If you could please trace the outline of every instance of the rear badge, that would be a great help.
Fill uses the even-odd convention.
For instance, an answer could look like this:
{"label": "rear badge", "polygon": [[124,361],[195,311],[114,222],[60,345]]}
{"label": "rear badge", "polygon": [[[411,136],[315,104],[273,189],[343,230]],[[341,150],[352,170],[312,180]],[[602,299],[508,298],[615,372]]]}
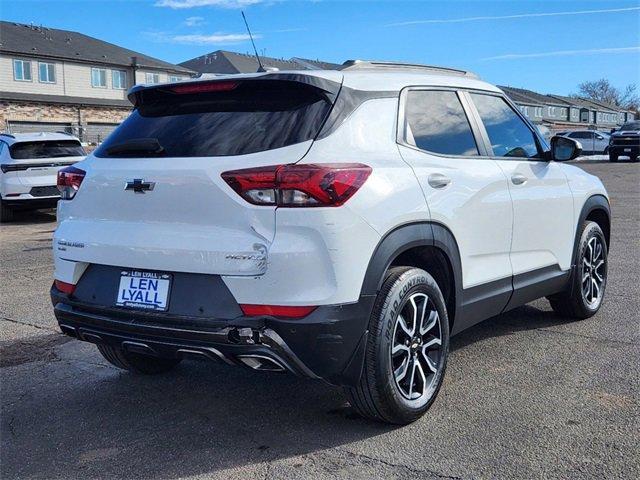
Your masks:
{"label": "rear badge", "polygon": [[147,191],[152,191],[155,186],[155,182],[146,182],[142,179],[134,179],[134,180],[126,182],[124,190],[131,190],[135,193],[139,193],[143,194]]}

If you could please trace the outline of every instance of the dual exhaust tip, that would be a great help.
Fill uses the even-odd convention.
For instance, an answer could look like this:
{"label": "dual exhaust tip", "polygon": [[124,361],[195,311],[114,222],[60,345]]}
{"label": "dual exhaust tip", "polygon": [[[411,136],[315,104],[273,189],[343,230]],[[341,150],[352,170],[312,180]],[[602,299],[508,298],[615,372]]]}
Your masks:
{"label": "dual exhaust tip", "polygon": [[261,355],[253,354],[247,355],[238,355],[236,358],[246,366],[254,370],[276,372],[283,372],[287,370],[283,365],[273,358]]}

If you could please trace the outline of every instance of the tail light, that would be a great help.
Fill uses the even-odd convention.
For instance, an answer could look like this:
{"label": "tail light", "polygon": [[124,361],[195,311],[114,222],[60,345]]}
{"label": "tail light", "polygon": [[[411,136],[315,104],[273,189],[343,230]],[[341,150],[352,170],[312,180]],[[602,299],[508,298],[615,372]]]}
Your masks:
{"label": "tail light", "polygon": [[55,287],[60,291],[68,295],[71,295],[75,291],[76,285],[64,282],[61,281],[56,279],[54,282]]}
{"label": "tail light", "polygon": [[371,167],[361,164],[306,164],[280,165],[254,168],[224,172],[221,177],[229,184],[232,189],[248,202],[257,205],[270,205],[282,207],[336,207],[342,205],[357,192],[364,183],[372,171]]}
{"label": "tail light", "polygon": [[308,315],[318,307],[312,306],[283,306],[242,304],[240,306],[242,311],[245,316],[271,316],[283,318],[302,318]]}
{"label": "tail light", "polygon": [[58,171],[57,178],[57,187],[61,194],[61,198],[64,200],[69,200],[73,198],[78,190],[87,172],[73,166],[69,166]]}

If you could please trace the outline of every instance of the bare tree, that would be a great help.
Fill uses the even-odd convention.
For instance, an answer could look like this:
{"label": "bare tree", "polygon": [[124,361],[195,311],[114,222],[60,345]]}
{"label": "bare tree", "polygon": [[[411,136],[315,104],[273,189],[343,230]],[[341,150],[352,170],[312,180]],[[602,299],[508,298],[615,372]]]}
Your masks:
{"label": "bare tree", "polygon": [[640,104],[640,98],[636,92],[637,85],[633,84],[628,85],[623,91],[613,86],[608,80],[603,78],[599,80],[583,82],[578,87],[578,93],[573,96],[591,99],[608,103],[627,109],[638,111]]}

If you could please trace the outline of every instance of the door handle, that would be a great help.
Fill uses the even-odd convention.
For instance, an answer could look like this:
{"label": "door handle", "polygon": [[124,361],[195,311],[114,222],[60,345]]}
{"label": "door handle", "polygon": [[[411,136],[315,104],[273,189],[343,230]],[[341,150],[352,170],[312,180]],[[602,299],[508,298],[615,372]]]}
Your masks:
{"label": "door handle", "polygon": [[434,188],[437,189],[445,188],[447,186],[451,183],[451,179],[443,174],[437,173],[429,175],[428,180],[429,185]]}
{"label": "door handle", "polygon": [[513,176],[512,174],[511,180],[514,185],[520,185],[526,183],[527,179],[528,178],[521,174],[514,174]]}

